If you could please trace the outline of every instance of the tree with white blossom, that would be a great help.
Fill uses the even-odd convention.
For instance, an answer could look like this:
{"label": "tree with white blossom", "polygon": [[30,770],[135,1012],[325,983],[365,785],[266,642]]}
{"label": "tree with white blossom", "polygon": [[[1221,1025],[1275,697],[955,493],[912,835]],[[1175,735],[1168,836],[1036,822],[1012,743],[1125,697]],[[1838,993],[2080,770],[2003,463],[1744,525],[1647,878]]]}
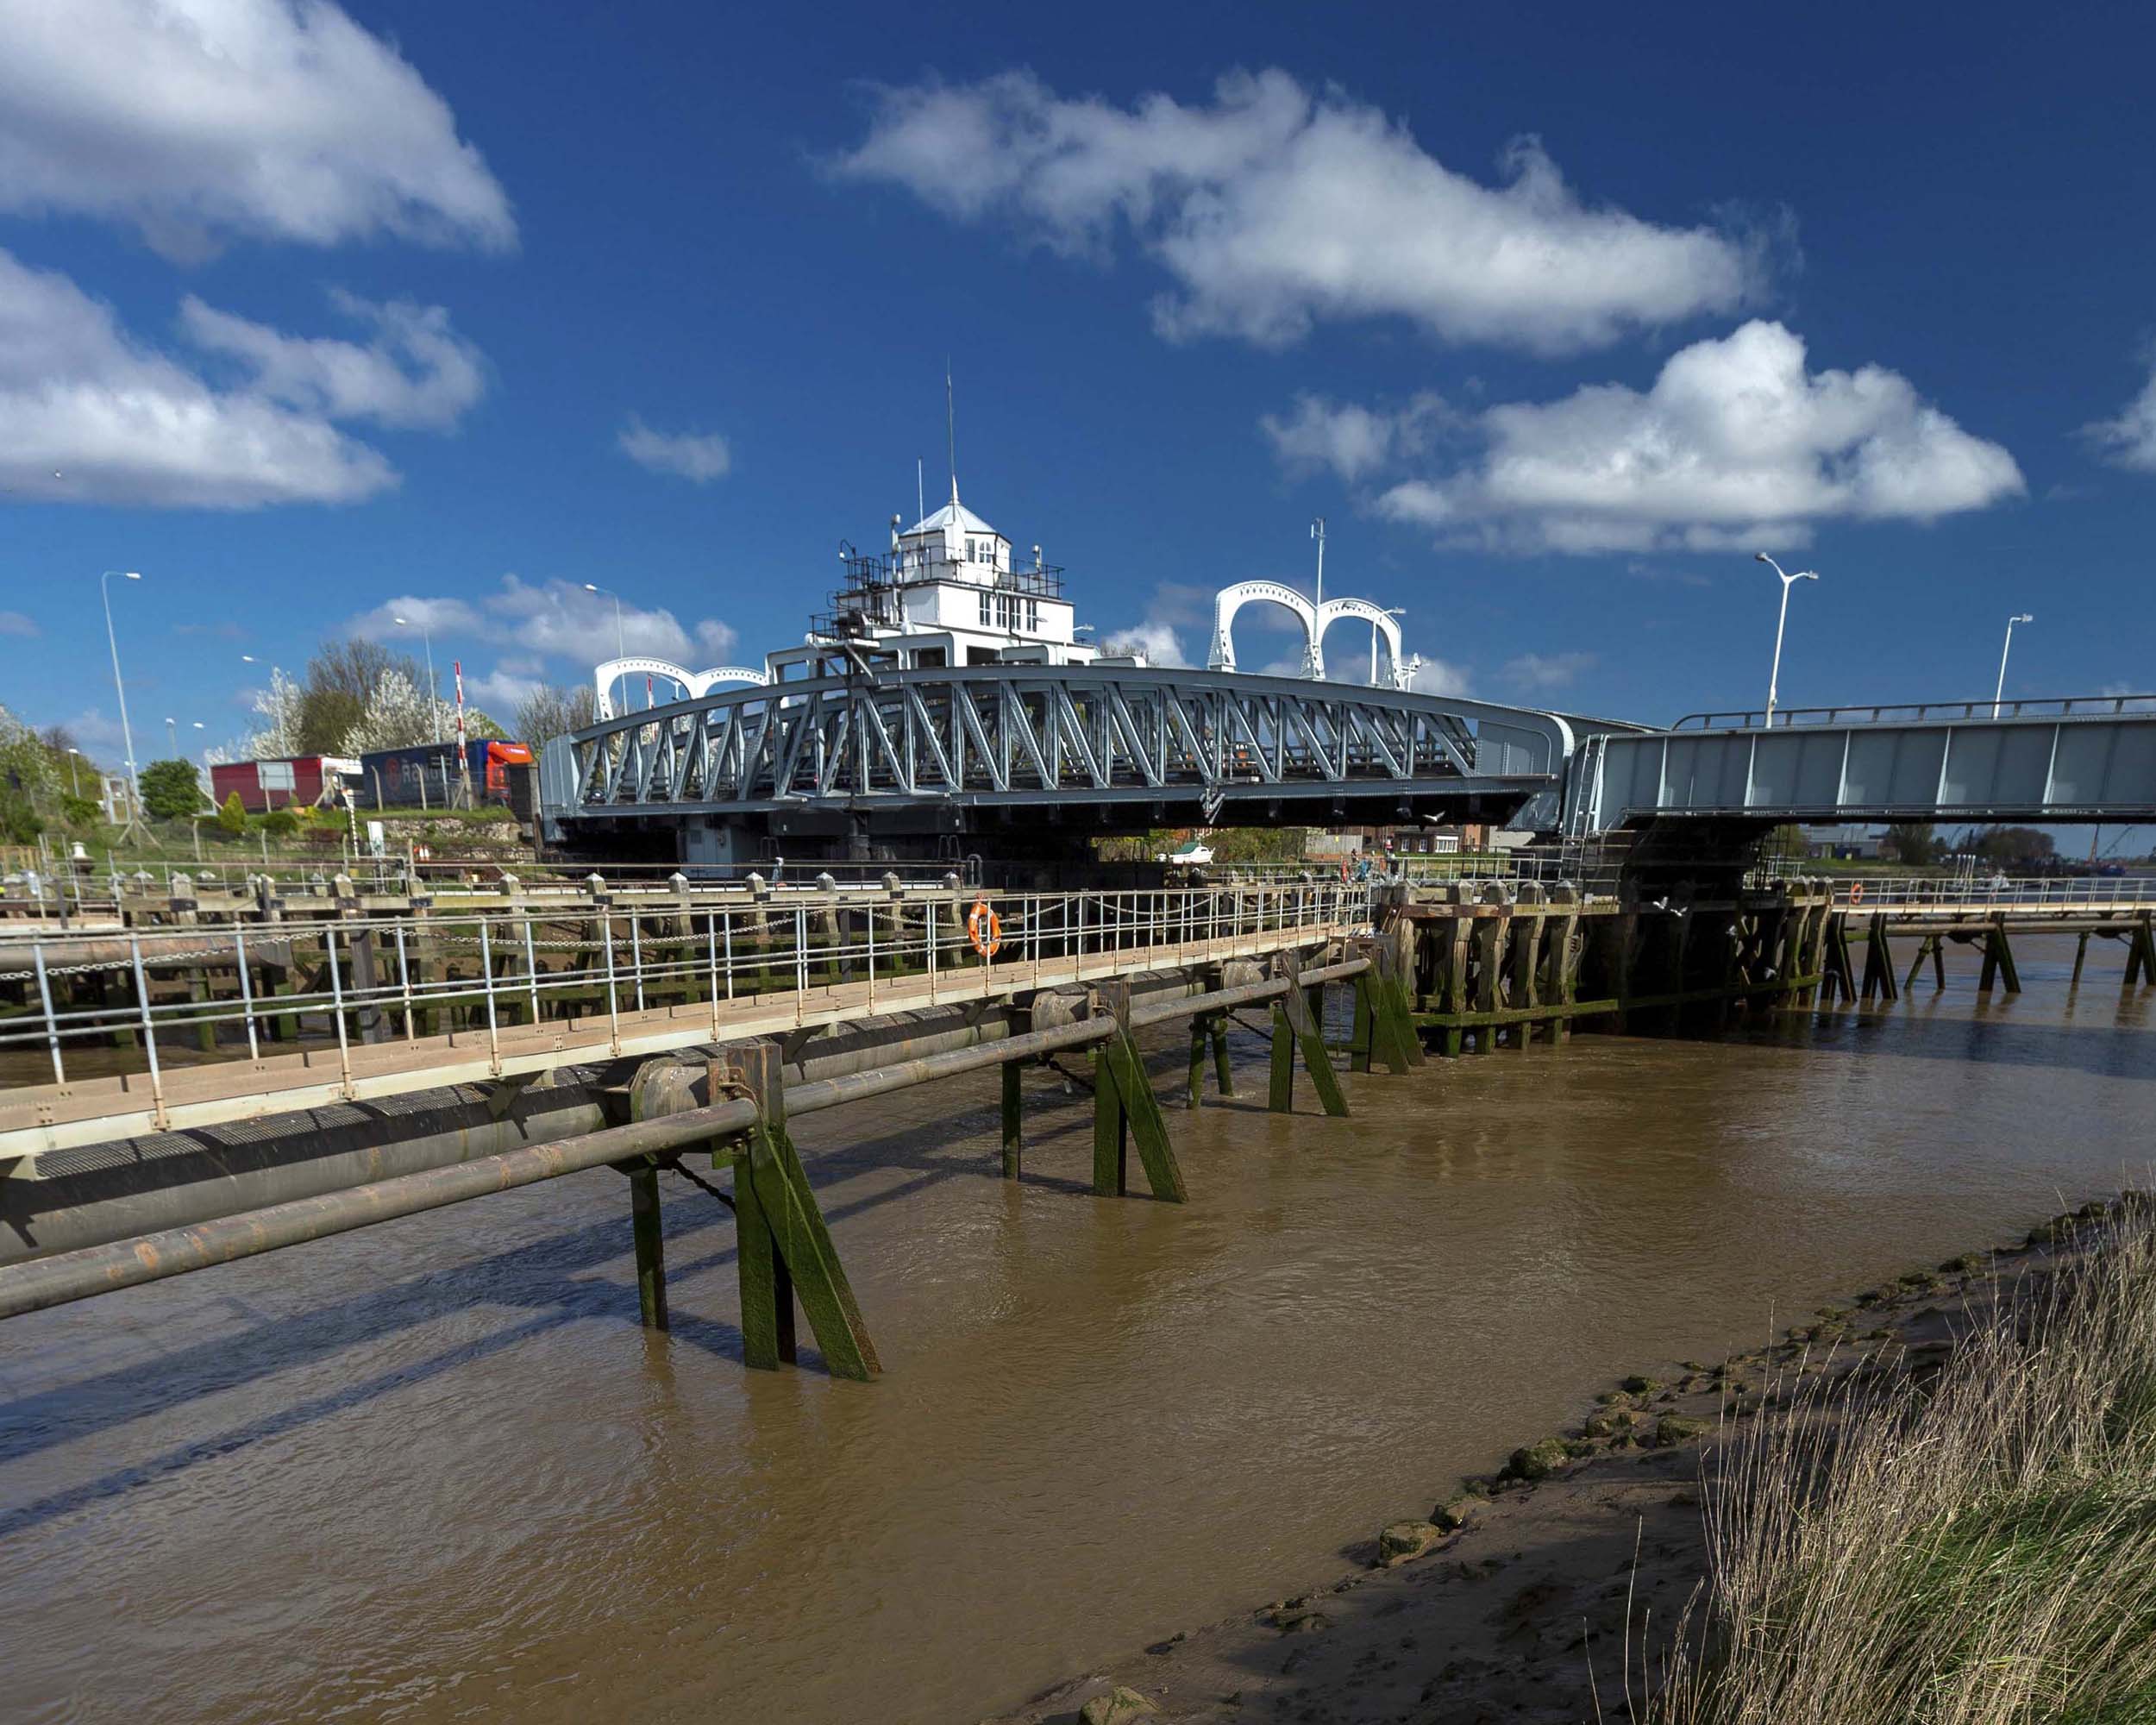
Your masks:
{"label": "tree with white blossom", "polygon": [[[456,733],[454,704],[430,699],[401,668],[393,667],[384,672],[371,692],[361,716],[344,735],[340,751],[348,757],[381,750],[412,747],[437,739],[453,740]],[[464,712],[464,730],[467,738],[501,737],[504,734],[498,724],[481,710],[467,706]]]}

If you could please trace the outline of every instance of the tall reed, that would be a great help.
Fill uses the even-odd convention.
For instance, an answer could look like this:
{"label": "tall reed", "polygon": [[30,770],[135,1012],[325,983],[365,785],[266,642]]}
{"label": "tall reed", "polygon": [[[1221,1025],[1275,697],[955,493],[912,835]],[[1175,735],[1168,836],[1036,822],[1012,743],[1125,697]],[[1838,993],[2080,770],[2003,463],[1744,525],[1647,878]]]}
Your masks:
{"label": "tall reed", "polygon": [[1633,1716],[1670,1725],[2156,1725],[2156,1213],[2132,1196],[2083,1229],[2048,1278],[1999,1289],[1994,1312],[1960,1340],[1936,1373],[1895,1371],[1803,1379],[1788,1405],[1740,1430],[1727,1428],[1705,1504],[1713,1565],[1652,1700],[1626,1698]]}

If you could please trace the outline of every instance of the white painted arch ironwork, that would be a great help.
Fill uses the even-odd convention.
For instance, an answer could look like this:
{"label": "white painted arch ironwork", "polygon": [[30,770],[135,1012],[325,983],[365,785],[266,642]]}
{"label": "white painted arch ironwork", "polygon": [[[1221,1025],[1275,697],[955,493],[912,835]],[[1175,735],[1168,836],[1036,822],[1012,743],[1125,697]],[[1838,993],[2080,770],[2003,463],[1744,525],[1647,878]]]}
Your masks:
{"label": "white painted arch ironwork", "polygon": [[721,666],[694,673],[674,662],[651,656],[628,656],[597,665],[593,673],[596,698],[595,712],[601,721],[615,718],[611,693],[615,681],[642,675],[667,679],[689,690],[691,698],[699,697],[723,684],[762,685],[768,679],[763,670],[736,666]]}
{"label": "white painted arch ironwork", "polygon": [[1229,801],[1332,793],[1498,794],[1517,800],[1553,787],[1574,750],[1576,721],[1550,712],[1365,687],[1153,666],[1004,666],[887,670],[726,691],[602,722],[558,742],[548,813],[565,819],[664,811],[725,815],[823,805],[855,810],[913,802],[989,806],[1112,801],[1191,804],[1208,821]]}
{"label": "white painted arch ironwork", "polygon": [[1403,656],[1401,631],[1388,611],[1369,600],[1343,597],[1315,604],[1294,588],[1276,581],[1260,580],[1231,585],[1216,593],[1213,630],[1207,668],[1233,672],[1237,668],[1232,630],[1235,616],[1247,604],[1269,604],[1288,611],[1302,626],[1304,674],[1315,681],[1326,680],[1322,640],[1333,622],[1352,618],[1369,623],[1386,641],[1395,688],[1406,689],[1410,674]]}

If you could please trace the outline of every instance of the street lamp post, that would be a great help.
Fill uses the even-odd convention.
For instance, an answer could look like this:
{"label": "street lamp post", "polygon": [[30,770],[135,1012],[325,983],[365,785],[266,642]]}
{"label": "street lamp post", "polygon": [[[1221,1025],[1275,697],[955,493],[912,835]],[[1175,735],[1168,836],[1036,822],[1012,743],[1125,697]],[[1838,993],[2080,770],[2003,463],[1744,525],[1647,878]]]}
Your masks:
{"label": "street lamp post", "polygon": [[1317,554],[1314,595],[1315,619],[1306,657],[1305,675],[1314,680],[1322,675],[1323,594],[1323,566],[1326,530],[1326,518],[1320,517],[1312,520],[1309,536],[1317,543]]}
{"label": "street lamp post", "polygon": [[2003,686],[2011,645],[2013,631],[2016,624],[2034,622],[2033,615],[2024,613],[2010,616],[2007,622],[2004,646],[2002,650],[1991,715],[1995,720],[1999,717],[2003,692]]}
{"label": "street lamp post", "polygon": [[121,574],[125,580],[137,581],[142,579],[140,572],[108,570],[102,573],[100,584],[116,684],[116,690],[122,726],[127,767],[135,804],[140,805],[139,775],[132,748],[131,734],[110,600],[109,580],[113,574]]}
{"label": "street lamp post", "polygon": [[[609,596],[612,599],[617,629],[617,659],[626,657],[620,598],[617,592],[587,581],[582,585],[586,592]],[[628,689],[625,674],[620,674],[622,680],[622,699],[617,712],[626,709]]]}
{"label": "street lamp post", "polygon": [[400,616],[392,618],[395,624],[401,627],[419,627],[424,644],[429,681],[430,740],[437,743],[442,740],[440,731],[440,705],[436,691],[435,673],[431,654],[430,628],[423,624],[414,625]]}
{"label": "street lamp post", "polygon": [[72,793],[79,800],[79,781],[78,767],[80,750],[76,747],[71,746],[66,750],[70,759]]}
{"label": "street lamp post", "polygon": [[1790,586],[1797,580],[1819,579],[1815,572],[1800,571],[1794,574],[1785,573],[1771,557],[1762,552],[1756,555],[1756,560],[1771,568],[1782,581],[1782,593],[1765,715],[1766,727],[1771,728],[1778,695],[1778,667],[1783,648]]}
{"label": "street lamp post", "polygon": [[[1377,622],[1373,618],[1371,625],[1370,654],[1370,682],[1373,687],[1378,686],[1378,651],[1379,632]],[[1403,617],[1406,613],[1405,608],[1385,608],[1383,615],[1395,618]]]}

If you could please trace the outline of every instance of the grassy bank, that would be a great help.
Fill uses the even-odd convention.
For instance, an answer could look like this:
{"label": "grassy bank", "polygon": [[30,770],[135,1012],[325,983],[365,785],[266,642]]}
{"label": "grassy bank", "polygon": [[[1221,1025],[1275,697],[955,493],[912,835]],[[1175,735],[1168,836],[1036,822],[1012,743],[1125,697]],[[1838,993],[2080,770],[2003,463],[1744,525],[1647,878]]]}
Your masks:
{"label": "grassy bank", "polygon": [[2125,1725],[2156,1721],[2156,1214],[2144,1199],[2086,1216],[2052,1276],[2002,1295],[1959,1345],[1904,1370],[1805,1381],[1786,1414],[1729,1432],[1706,1502],[1710,1573],[1660,1695],[1639,1713],[1658,1725],[2005,1725],[2008,1721]]}

